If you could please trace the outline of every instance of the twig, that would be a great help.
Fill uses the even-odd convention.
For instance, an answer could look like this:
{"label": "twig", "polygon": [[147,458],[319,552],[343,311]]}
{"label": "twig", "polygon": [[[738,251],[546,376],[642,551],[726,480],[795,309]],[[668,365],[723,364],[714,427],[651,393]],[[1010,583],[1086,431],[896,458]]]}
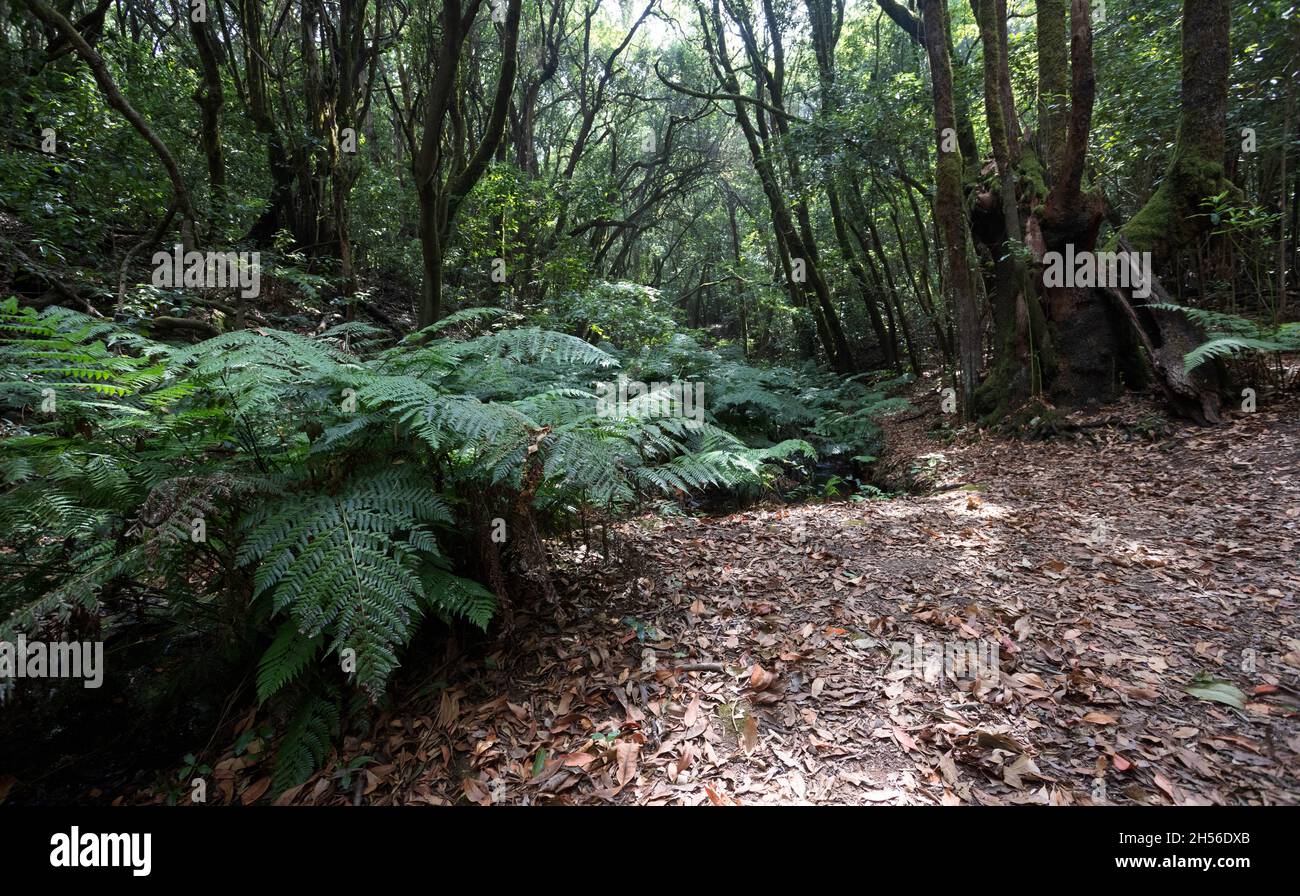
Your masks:
{"label": "twig", "polygon": [[128,250],[121,264],[118,285],[118,297],[117,301],[119,306],[125,301],[126,283],[130,264],[134,256],[145,251],[159,241],[170,226],[177,210],[177,204],[174,199],[169,206],[165,215],[154,229],[139,242]]}
{"label": "twig", "polygon": [[726,672],[724,664],[716,662],[698,662],[683,664],[672,668],[671,670],[674,674],[681,672]]}

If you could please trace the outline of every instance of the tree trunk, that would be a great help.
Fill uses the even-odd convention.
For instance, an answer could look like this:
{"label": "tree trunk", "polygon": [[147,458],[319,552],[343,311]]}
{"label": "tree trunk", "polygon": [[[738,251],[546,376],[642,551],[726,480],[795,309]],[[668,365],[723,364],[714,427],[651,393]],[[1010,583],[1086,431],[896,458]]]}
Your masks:
{"label": "tree trunk", "polygon": [[979,314],[976,306],[967,249],[967,235],[962,188],[962,160],[960,152],[945,151],[948,135],[956,132],[951,65],[949,60],[947,16],[943,0],[922,0],[921,6],[926,46],[930,62],[936,133],[936,215],[942,232],[948,270],[948,285],[956,313],[958,336],[958,353],[964,414],[968,419],[973,410],[975,389],[978,385],[982,356]]}
{"label": "tree trunk", "polygon": [[209,184],[214,209],[219,212],[224,209],[226,202],[226,172],[219,123],[220,111],[224,103],[224,98],[217,52],[208,23],[195,21],[191,15],[189,25],[199,59],[200,82],[193,96],[201,111],[200,145],[207,163]]}
{"label": "tree trunk", "polygon": [[1067,0],[1037,0],[1036,13],[1038,138],[1039,152],[1042,165],[1050,182],[1055,182],[1059,177],[1067,137],[1068,65],[1066,10]]}
{"label": "tree trunk", "polygon": [[1191,246],[1210,226],[1200,203],[1227,188],[1223,165],[1226,127],[1230,16],[1228,0],[1184,0],[1182,39],[1182,87],[1179,124],[1174,153],[1160,186],[1145,206],[1120,231],[1137,251],[1150,251],[1155,269],[1163,269],[1175,253]]}
{"label": "tree trunk", "polygon": [[89,67],[108,104],[122,115],[149,144],[159,159],[171,183],[176,204],[182,217],[181,225],[184,248],[188,251],[195,247],[195,226],[197,217],[189,191],[174,155],[157,134],[121,93],[101,56],[87,42],[66,17],[39,0],[23,0],[35,16],[69,42]]}

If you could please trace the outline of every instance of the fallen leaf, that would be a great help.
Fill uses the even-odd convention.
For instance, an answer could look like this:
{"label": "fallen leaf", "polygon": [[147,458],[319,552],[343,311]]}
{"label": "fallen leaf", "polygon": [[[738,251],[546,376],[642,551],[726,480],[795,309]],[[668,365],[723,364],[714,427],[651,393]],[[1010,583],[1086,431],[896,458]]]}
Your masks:
{"label": "fallen leaf", "polygon": [[615,745],[616,761],[617,759],[616,778],[621,788],[636,777],[641,745],[633,741],[621,740]]}
{"label": "fallen leaf", "polygon": [[754,664],[751,669],[749,681],[750,687],[757,691],[763,691],[776,681],[778,677],[777,673],[768,671],[758,664]]}
{"label": "fallen leaf", "polygon": [[700,697],[698,692],[694,697],[684,713],[682,722],[685,728],[689,729],[694,726],[700,710]]}
{"label": "fallen leaf", "polygon": [[1225,704],[1244,711],[1245,707],[1245,693],[1229,682],[1205,677],[1199,677],[1185,687],[1185,691],[1190,695],[1203,700]]}
{"label": "fallen leaf", "polygon": [[743,730],[743,741],[746,754],[752,754],[757,747],[759,742],[756,716],[750,714],[746,718]]}
{"label": "fallen leaf", "polygon": [[270,777],[263,777],[246,788],[241,795],[241,803],[245,805],[250,805],[262,797],[267,791],[271,785],[271,781]]}

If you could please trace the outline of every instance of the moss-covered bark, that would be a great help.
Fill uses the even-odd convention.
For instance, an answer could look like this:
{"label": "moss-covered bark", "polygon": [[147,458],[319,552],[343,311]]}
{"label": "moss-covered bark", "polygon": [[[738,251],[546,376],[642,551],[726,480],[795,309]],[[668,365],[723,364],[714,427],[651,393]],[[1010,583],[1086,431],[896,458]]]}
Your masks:
{"label": "moss-covered bark", "polygon": [[1174,153],[1161,184],[1146,205],[1120,231],[1137,252],[1151,252],[1154,267],[1161,268],[1208,229],[1209,223],[1201,207],[1203,200],[1231,187],[1224,175],[1223,163],[1226,127],[1230,13],[1228,0],[1184,0],[1182,39],[1182,87],[1179,124]]}
{"label": "moss-covered bark", "polygon": [[927,51],[930,59],[938,152],[936,163],[936,217],[941,227],[949,274],[948,284],[956,312],[958,335],[958,354],[962,380],[963,412],[968,416],[972,413],[982,358],[981,336],[969,261],[966,248],[968,237],[962,192],[963,161],[960,152],[944,151],[945,132],[957,126],[953,100],[952,72],[948,50],[948,25],[944,0],[923,0],[921,7]]}
{"label": "moss-covered bark", "polygon": [[1036,34],[1038,95],[1037,99],[1039,144],[1044,167],[1055,174],[1064,156],[1067,134],[1068,81],[1069,77],[1066,32],[1065,0],[1036,0]]}

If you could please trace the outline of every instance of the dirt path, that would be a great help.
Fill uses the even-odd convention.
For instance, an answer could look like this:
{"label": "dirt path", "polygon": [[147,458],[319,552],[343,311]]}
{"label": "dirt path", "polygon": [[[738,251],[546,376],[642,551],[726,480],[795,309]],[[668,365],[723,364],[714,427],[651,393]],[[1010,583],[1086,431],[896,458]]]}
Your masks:
{"label": "dirt path", "polygon": [[[409,701],[386,723],[390,736],[352,745],[375,760],[358,784],[369,801],[392,802],[847,803],[1298,803],[1300,799],[1300,418],[1294,405],[1209,430],[1178,428],[1153,442],[1109,426],[1045,444],[995,439],[948,447],[934,442],[913,469],[946,489],[928,496],[745,512],[721,518],[639,521],[624,528],[625,552],[641,558],[634,570],[573,562],[559,575],[563,606],[518,619],[517,629],[435,697]],[[987,662],[995,645],[1000,675],[955,680],[890,656],[898,642]],[[309,802],[347,799],[327,772],[286,799]],[[672,671],[685,664],[718,664],[699,671]]]}

